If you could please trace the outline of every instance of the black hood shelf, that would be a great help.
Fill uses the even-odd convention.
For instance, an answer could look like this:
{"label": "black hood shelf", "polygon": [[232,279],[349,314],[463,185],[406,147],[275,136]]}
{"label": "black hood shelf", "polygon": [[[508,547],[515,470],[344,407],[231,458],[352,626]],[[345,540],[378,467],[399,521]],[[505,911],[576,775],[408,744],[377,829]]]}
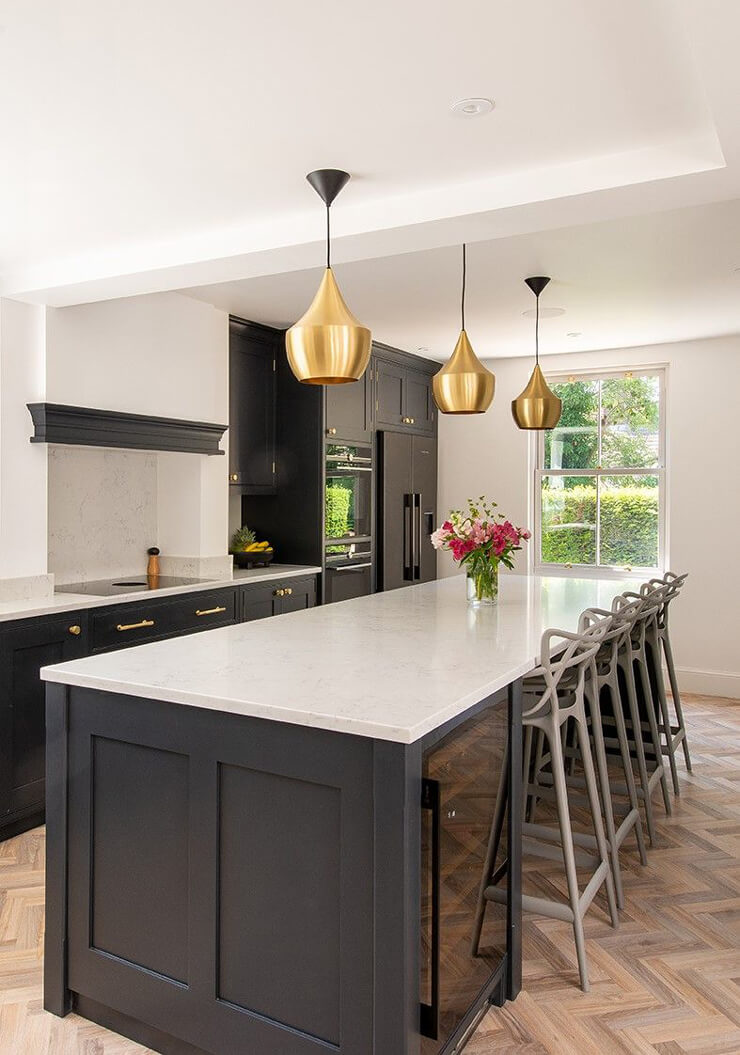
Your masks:
{"label": "black hood shelf", "polygon": [[31,437],[31,443],[52,443],[112,448],[191,453],[205,455],[221,455],[225,452],[219,449],[219,443],[226,429],[226,425],[48,403],[29,403],[28,407],[33,421],[34,433]]}

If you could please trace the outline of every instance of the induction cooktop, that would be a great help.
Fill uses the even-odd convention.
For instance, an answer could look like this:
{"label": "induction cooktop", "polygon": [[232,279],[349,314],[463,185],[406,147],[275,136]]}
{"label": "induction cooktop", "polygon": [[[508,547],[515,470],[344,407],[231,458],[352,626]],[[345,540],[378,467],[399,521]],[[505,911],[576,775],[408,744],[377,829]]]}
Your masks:
{"label": "induction cooktop", "polygon": [[55,593],[71,593],[95,596],[113,596],[149,590],[153,591],[175,587],[191,585],[197,585],[214,580],[161,575],[149,578],[145,575],[140,576],[109,580],[101,580],[72,584],[67,584],[55,587]]}

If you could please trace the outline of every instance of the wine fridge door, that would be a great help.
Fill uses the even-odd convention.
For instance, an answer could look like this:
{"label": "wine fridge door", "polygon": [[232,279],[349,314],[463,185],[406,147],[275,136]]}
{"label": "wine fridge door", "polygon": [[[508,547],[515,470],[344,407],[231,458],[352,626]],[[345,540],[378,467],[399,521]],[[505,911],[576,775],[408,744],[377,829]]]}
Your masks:
{"label": "wine fridge door", "polygon": [[[430,748],[424,755],[422,801],[421,977],[420,982],[422,1055],[441,1054],[505,959],[507,939],[506,906],[488,902],[477,956],[473,954],[472,947],[479,893],[504,760],[508,731],[507,703],[503,701],[484,709]],[[505,824],[498,860],[503,862],[507,856]]]}

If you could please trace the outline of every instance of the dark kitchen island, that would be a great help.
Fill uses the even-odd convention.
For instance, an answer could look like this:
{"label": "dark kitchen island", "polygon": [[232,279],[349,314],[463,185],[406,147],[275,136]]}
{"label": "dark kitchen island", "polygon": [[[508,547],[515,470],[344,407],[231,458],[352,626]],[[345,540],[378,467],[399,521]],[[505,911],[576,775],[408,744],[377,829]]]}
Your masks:
{"label": "dark kitchen island", "polygon": [[460,577],[67,663],[47,668],[47,912],[44,1007],[59,1016],[74,1011],[162,1052],[183,1055],[441,1055],[460,1050],[488,1005],[516,997],[520,984],[519,788],[513,783],[505,853],[508,905],[488,907],[479,957],[470,955],[470,939],[485,851],[507,741],[516,774],[520,755],[519,679],[535,665],[541,631],[550,624],[573,629],[584,606],[608,603],[619,583],[504,575],[498,607],[474,611],[466,607],[464,578]]}

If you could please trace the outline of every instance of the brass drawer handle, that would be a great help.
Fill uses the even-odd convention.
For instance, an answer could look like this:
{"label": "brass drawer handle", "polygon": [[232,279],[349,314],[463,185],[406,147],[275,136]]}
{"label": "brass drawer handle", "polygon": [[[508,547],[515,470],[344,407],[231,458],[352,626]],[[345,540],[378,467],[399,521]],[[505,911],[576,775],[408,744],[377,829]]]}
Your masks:
{"label": "brass drawer handle", "polygon": [[81,633],[81,625],[71,625],[68,629],[69,633],[74,636],[79,636]]}
{"label": "brass drawer handle", "polygon": [[281,588],[277,588],[273,593],[273,596],[281,597],[285,595],[285,590]]}
{"label": "brass drawer handle", "polygon": [[415,423],[415,419],[412,417],[410,418],[409,419],[409,424],[413,424],[412,425]]}
{"label": "brass drawer handle", "polygon": [[336,436],[338,430],[334,427],[329,427],[327,430],[327,434],[330,436]]}
{"label": "brass drawer handle", "polygon": [[285,588],[284,590],[284,594],[287,595],[292,595],[293,590],[291,589],[293,588]]}
{"label": "brass drawer handle", "polygon": [[230,473],[229,478],[230,482],[238,482],[238,473]]}
{"label": "brass drawer handle", "polygon": [[144,619],[138,623],[128,624],[117,624],[116,628],[119,632],[142,628],[151,627],[155,625],[155,621],[153,620]]}
{"label": "brass drawer handle", "polygon": [[219,606],[206,610],[196,610],[195,614],[199,617],[215,614],[221,613],[226,611],[226,606]]}

